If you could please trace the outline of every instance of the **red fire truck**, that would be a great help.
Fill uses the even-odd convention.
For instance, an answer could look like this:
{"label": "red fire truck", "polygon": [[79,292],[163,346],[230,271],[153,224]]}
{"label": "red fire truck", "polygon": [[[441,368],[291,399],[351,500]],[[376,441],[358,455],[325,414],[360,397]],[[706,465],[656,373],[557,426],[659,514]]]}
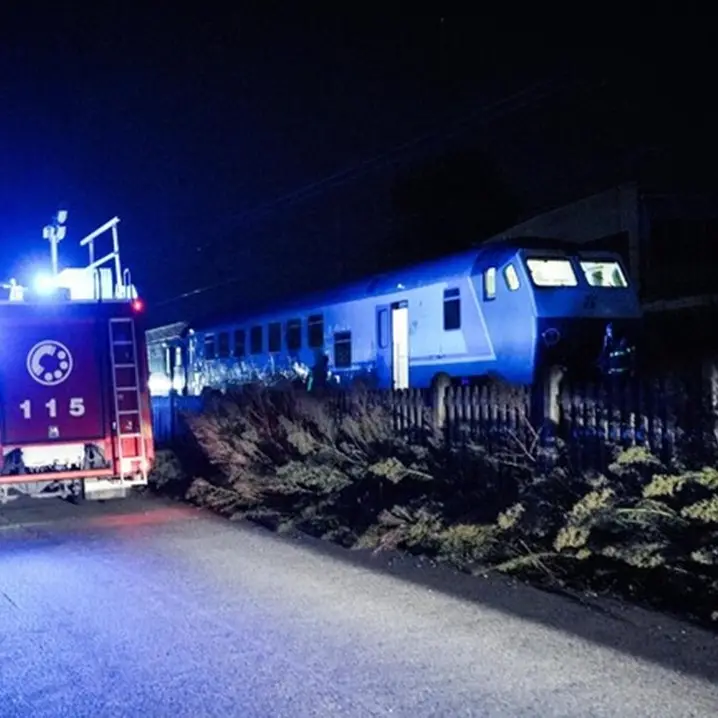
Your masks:
{"label": "red fire truck", "polygon": [[[43,234],[52,243],[52,272],[39,277],[35,287],[22,287],[12,280],[0,289],[0,496],[0,504],[24,495],[35,497],[63,497],[71,500],[125,497],[136,486],[146,485],[154,453],[144,333],[137,327],[143,305],[120,260],[117,217],[80,241],[89,251],[88,266],[57,271],[57,243],[64,237],[66,212],[59,212]],[[96,260],[96,243],[111,237],[111,250]]]}

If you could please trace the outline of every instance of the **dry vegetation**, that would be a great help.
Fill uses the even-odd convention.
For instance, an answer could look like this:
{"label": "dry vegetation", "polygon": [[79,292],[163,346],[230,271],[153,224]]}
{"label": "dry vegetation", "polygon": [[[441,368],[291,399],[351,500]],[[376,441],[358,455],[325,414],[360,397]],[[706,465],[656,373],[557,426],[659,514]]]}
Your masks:
{"label": "dry vegetation", "polygon": [[540,470],[538,442],[522,442],[509,434],[500,449],[489,452],[475,444],[447,447],[441,436],[430,429],[414,433],[410,440],[395,433],[390,412],[357,392],[340,412],[332,398],[321,400],[293,390],[252,389],[210,399],[203,414],[185,418],[202,459],[209,462],[197,473],[199,464],[188,474],[187,443],[181,463],[172,452],[161,452],[154,478],[156,489],[177,493],[232,518],[249,518],[277,530],[295,528],[352,548],[395,549],[429,555],[471,572],[501,571],[552,586],[617,593],[711,621],[718,621],[718,470],[708,467],[689,470],[679,465],[667,467],[641,448],[618,451],[608,473],[577,476],[570,468],[560,448],[550,470]]}

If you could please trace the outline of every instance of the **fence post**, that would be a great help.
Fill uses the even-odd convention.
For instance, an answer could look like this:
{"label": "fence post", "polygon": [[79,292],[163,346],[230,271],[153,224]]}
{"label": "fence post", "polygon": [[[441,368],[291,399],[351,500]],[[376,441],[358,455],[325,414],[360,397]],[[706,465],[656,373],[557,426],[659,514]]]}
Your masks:
{"label": "fence post", "polygon": [[707,415],[706,419],[708,438],[713,441],[713,448],[718,447],[718,361],[715,357],[703,362],[703,378],[705,390]]}
{"label": "fence post", "polygon": [[447,391],[450,385],[450,380],[448,376],[444,375],[440,375],[434,380],[433,387],[433,405],[434,423],[436,428],[442,430],[446,427],[446,397]]}
{"label": "fence post", "polygon": [[555,463],[557,430],[561,419],[560,386],[564,373],[563,367],[553,366],[543,372],[536,384],[536,389],[533,410],[535,425],[539,434],[542,450],[539,459],[539,464],[537,468],[541,471],[549,471]]}
{"label": "fence post", "polygon": [[563,367],[553,366],[542,373],[535,385],[536,389],[533,404],[533,420],[539,431],[549,427],[553,434],[553,429],[558,426],[561,417],[560,386],[564,373]]}
{"label": "fence post", "polygon": [[176,393],[173,387],[169,392],[169,439],[172,444],[176,439],[176,420],[175,416],[176,412]]}

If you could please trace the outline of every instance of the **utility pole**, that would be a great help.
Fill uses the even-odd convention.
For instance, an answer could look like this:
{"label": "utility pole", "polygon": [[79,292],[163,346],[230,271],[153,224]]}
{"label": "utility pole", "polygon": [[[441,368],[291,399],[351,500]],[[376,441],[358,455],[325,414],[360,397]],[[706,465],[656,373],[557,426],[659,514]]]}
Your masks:
{"label": "utility pole", "polygon": [[51,249],[51,270],[54,277],[58,276],[58,244],[66,235],[66,228],[65,224],[68,214],[67,210],[59,210],[50,223],[43,228],[43,238],[48,239]]}

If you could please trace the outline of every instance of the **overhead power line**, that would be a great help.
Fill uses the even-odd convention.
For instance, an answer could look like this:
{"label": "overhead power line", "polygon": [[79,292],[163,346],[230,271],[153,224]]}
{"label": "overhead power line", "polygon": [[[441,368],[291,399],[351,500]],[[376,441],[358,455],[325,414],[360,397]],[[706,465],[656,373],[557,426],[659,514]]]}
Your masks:
{"label": "overhead power line", "polygon": [[[281,205],[299,202],[338,186],[354,181],[377,167],[397,161],[414,150],[437,140],[444,140],[460,134],[466,127],[478,122],[482,124],[490,123],[501,117],[515,113],[527,107],[536,105],[576,84],[578,78],[566,77],[559,80],[555,79],[543,80],[515,93],[480,108],[450,123],[449,127],[421,135],[335,173],[309,183],[228,218],[223,224],[222,230],[215,230],[214,235],[221,231],[223,238],[228,231],[236,230],[247,222],[253,223]],[[235,276],[210,284],[192,289],[157,303],[153,306],[161,307],[241,281],[243,276]],[[206,249],[217,243],[219,238],[203,243],[198,249]]]}
{"label": "overhead power line", "polygon": [[[264,202],[230,217],[223,222],[222,230],[226,231],[237,227],[247,220],[262,216],[280,205],[291,203],[313,196],[322,191],[361,177],[377,167],[388,164],[404,155],[408,152],[438,139],[445,139],[457,134],[466,126],[478,120],[491,121],[499,117],[519,110],[531,104],[535,104],[559,91],[559,81],[555,79],[548,79],[533,84],[519,91],[487,105],[483,105],[472,112],[452,122],[449,126],[413,138],[376,155]],[[214,241],[203,243],[202,248],[211,247]]]}

